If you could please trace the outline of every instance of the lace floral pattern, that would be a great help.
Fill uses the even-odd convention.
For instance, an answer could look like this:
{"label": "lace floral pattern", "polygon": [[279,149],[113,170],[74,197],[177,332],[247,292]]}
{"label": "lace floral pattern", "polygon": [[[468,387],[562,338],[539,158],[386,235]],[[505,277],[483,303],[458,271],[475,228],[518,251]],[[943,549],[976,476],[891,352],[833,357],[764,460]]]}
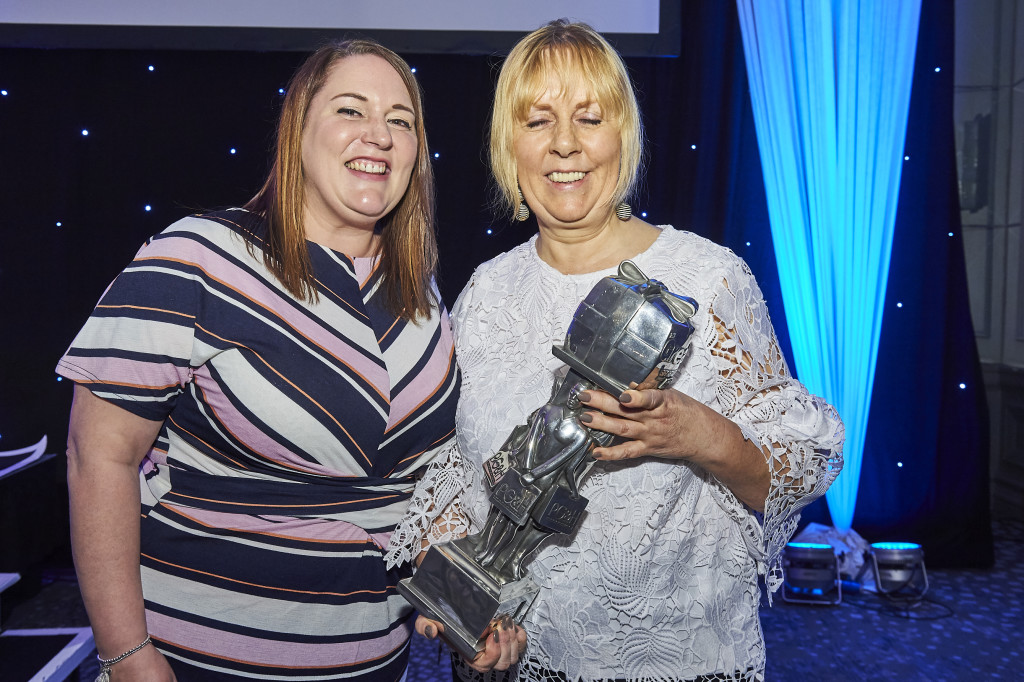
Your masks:
{"label": "lace floral pattern", "polygon": [[[825,492],[841,467],[842,424],[832,406],[811,395],[790,374],[775,337],[760,290],[745,263],[729,251],[695,235],[666,227],[651,248],[633,259],[646,274],[699,301],[695,335],[675,387],[737,422],[745,436],[767,451],[773,479],[763,515],[756,515],[711,475],[684,462],[649,459],[597,464],[580,490],[590,503],[575,538],[552,537],[528,565],[542,591],[523,622],[529,638],[525,659],[509,679],[536,680],[560,679],[543,671],[559,670],[567,680],[709,680],[762,679],[764,667],[764,646],[758,619],[758,574],[773,592],[781,583],[781,551],[796,527],[799,509]],[[565,369],[550,350],[561,341],[577,305],[601,277],[615,273],[611,270],[581,275],[561,275],[537,258],[534,239],[479,267],[454,308],[456,347],[463,378],[456,429],[468,486],[460,502],[478,531],[489,507],[480,468],[516,426],[548,399],[554,377]],[[466,670],[465,679],[480,679]]]}
{"label": "lace floral pattern", "polygon": [[422,547],[449,541],[465,535],[469,528],[456,498],[465,489],[468,478],[463,470],[463,464],[455,439],[428,466],[417,486],[404,517],[391,536],[385,560],[388,569],[412,560]]}

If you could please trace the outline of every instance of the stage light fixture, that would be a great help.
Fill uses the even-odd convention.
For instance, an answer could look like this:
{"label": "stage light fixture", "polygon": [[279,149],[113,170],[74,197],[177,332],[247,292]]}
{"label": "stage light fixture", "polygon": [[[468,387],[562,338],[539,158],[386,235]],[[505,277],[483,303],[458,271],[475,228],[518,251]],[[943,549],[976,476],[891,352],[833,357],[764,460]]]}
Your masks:
{"label": "stage light fixture", "polygon": [[784,581],[782,593],[783,600],[788,602],[831,605],[838,604],[842,601],[842,586],[837,558],[833,547],[827,544],[804,542],[789,542],[783,552]]}
{"label": "stage light fixture", "polygon": [[928,580],[925,567],[923,547],[919,544],[908,542],[880,542],[871,544],[870,556],[877,590],[881,593],[890,596],[906,595],[919,598],[924,595],[928,588]]}

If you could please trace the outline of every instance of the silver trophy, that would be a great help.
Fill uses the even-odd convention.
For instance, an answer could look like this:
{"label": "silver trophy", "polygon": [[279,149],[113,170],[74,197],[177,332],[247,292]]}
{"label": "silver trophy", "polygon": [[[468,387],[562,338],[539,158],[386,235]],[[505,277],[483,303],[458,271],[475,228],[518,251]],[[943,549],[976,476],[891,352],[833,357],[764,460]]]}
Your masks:
{"label": "silver trophy", "polygon": [[516,427],[497,453],[483,465],[492,505],[485,525],[478,534],[430,547],[414,577],[399,582],[398,590],[421,614],[444,624],[446,640],[464,657],[471,660],[483,647],[482,638],[488,634],[494,622],[503,617],[520,621],[539,590],[523,566],[527,559],[551,533],[571,534],[578,528],[588,501],[579,494],[580,483],[596,461],[590,455],[595,447],[611,445],[618,440],[609,434],[590,429],[578,420],[585,409],[577,397],[586,390],[601,389],[617,396],[629,388],[663,388],[672,382],[681,363],[693,328],[689,321],[698,308],[695,300],[669,292],[660,282],[647,278],[632,261],[621,262],[616,276],[602,279],[577,308],[561,346],[554,346],[551,352],[569,366],[566,375],[555,382],[550,401],[532,413],[527,423]]}

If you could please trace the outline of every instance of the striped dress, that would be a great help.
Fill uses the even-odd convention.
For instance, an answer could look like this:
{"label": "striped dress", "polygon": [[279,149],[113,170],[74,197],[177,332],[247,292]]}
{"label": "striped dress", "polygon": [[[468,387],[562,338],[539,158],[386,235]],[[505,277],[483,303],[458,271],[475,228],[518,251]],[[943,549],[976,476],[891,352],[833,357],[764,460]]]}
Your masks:
{"label": "striped dress", "polygon": [[320,300],[312,304],[292,297],[245,245],[245,232],[258,242],[263,223],[251,213],[237,209],[183,219],[148,241],[107,291],[59,364],[57,373],[84,385],[100,397],[163,426],[139,473],[142,487],[141,568],[149,631],[182,680],[399,680],[406,668],[412,611],[395,589],[409,567],[387,570],[382,557],[390,534],[405,511],[418,474],[450,453],[459,380],[446,311],[416,324],[397,320],[380,305],[377,258],[351,258],[310,242],[309,247]]}

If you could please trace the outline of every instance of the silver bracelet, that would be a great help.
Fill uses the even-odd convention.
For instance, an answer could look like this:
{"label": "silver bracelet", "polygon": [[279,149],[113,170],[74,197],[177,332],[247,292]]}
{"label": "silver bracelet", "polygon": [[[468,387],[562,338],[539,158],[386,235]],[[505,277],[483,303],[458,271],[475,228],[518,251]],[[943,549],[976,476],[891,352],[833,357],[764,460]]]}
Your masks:
{"label": "silver bracelet", "polygon": [[110,678],[109,673],[112,666],[144,648],[146,645],[151,644],[151,638],[148,634],[146,639],[141,643],[133,648],[115,657],[108,659],[103,659],[97,653],[97,659],[101,667],[99,675],[94,682],[109,682]]}

